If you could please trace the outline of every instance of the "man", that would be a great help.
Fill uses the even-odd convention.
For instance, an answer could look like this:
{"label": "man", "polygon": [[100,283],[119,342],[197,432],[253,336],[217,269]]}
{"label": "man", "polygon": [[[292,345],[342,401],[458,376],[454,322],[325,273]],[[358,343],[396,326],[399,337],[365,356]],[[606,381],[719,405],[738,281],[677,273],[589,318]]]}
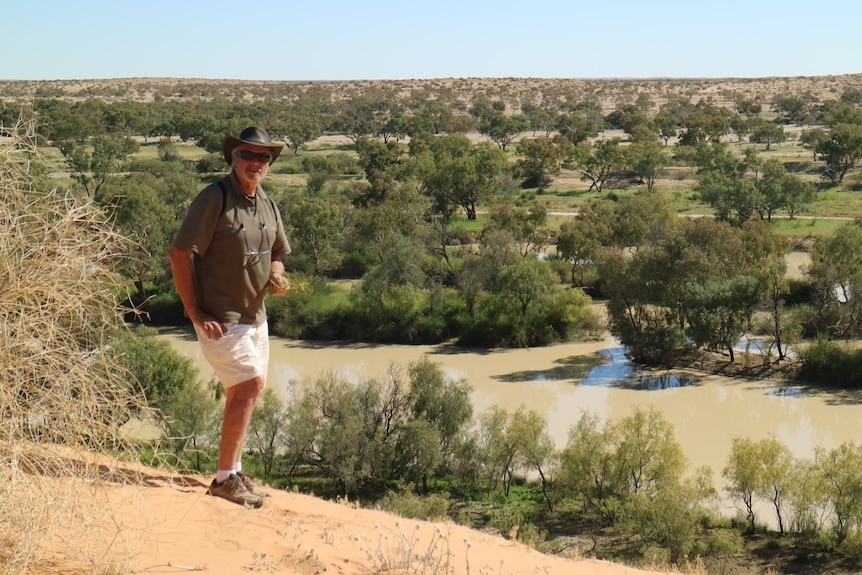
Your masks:
{"label": "man", "polygon": [[225,136],[222,153],[232,169],[228,176],[202,190],[192,202],[168,254],[175,284],[187,314],[193,324],[202,352],[227,392],[220,442],[217,474],[207,493],[247,506],[261,507],[265,495],[242,470],[241,457],[247,428],[256,402],[265,387],[269,356],[268,334],[264,302],[268,289],[276,296],[285,289],[284,266],[280,258],[291,251],[281,217],[274,203],[259,187],[270,166],[279,156],[283,146],[272,143],[266,131],[257,127],[248,127],[236,137]]}

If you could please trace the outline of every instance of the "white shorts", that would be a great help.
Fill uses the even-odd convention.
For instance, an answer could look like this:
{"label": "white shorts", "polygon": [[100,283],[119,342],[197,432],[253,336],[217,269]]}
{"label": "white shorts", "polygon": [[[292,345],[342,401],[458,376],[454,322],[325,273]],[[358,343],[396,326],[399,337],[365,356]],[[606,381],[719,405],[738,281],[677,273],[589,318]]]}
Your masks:
{"label": "white shorts", "polygon": [[212,368],[224,388],[232,387],[238,384],[261,376],[266,378],[269,358],[268,326],[266,320],[261,325],[239,324],[232,325],[221,338],[215,340],[208,337],[194,325],[203,355]]}

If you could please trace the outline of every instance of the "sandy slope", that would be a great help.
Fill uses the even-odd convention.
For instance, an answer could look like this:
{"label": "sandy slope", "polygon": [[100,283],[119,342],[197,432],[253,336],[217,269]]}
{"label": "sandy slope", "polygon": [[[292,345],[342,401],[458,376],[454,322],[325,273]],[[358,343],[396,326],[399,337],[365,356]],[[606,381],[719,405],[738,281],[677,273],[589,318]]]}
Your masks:
{"label": "sandy slope", "polygon": [[[379,511],[358,509],[351,505],[324,501],[311,496],[272,490],[263,508],[254,511],[205,494],[206,477],[184,477],[163,471],[123,464],[106,473],[96,485],[65,479],[42,479],[44,487],[58,495],[75,486],[81,494],[80,500],[97,508],[91,513],[76,511],[71,530],[61,526],[67,521],[56,521],[56,529],[64,530],[61,544],[55,541],[47,558],[32,567],[31,573],[178,573],[195,572],[230,574],[247,572],[368,574],[373,573],[421,573],[429,575],[505,575],[512,574],[631,575],[651,573],[595,560],[575,560],[543,555],[515,541],[475,531],[449,523],[432,523],[402,519]],[[413,560],[406,570],[408,556]]]}

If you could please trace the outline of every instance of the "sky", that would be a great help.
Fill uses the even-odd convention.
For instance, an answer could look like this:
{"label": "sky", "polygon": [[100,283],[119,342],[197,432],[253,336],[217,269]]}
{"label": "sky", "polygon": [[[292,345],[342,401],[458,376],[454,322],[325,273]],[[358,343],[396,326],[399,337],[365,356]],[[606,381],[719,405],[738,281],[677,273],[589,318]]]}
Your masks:
{"label": "sky", "polygon": [[480,77],[557,78],[742,78],[837,75],[862,72],[862,2],[858,0],[526,0],[435,0],[169,0],[44,0],[37,2],[20,0],[3,5],[0,80],[51,80],[150,77],[256,80],[383,80]]}

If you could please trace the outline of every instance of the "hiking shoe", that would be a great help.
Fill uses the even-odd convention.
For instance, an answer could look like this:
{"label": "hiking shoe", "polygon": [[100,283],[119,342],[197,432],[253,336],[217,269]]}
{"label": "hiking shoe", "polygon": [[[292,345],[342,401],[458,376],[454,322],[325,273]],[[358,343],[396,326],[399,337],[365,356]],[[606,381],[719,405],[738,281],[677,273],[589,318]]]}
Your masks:
{"label": "hiking shoe", "polygon": [[262,489],[260,489],[254,481],[254,477],[247,473],[241,471],[236,474],[240,479],[242,483],[246,490],[257,496],[261,498],[269,497],[271,495]]}
{"label": "hiking shoe", "polygon": [[219,483],[214,479],[206,492],[210,495],[220,497],[232,502],[245,506],[257,508],[261,507],[263,503],[263,498],[247,490],[242,480],[237,474],[231,474],[229,479]]}

